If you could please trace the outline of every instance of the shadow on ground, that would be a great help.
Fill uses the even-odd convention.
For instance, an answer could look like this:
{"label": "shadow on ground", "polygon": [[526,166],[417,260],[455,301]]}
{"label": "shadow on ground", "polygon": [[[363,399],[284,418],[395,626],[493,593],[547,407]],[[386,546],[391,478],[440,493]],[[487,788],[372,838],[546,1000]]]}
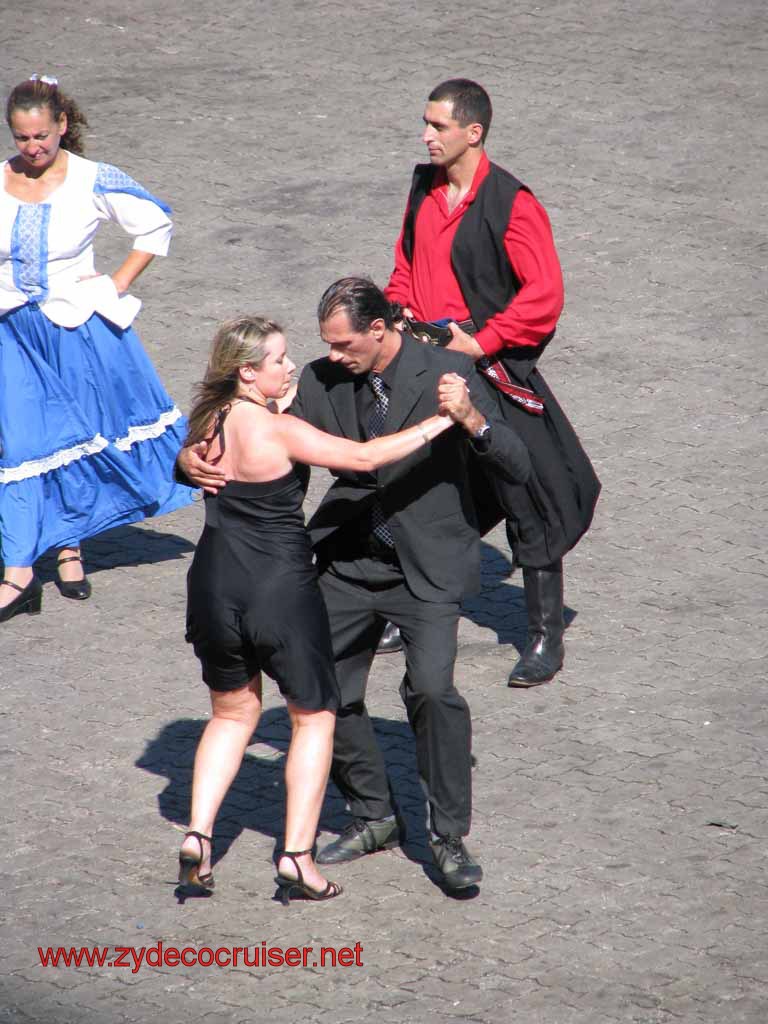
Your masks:
{"label": "shadow on ground", "polygon": [[[195,545],[184,537],[154,530],[145,526],[129,525],[109,530],[83,542],[81,547],[87,574],[94,575],[101,571],[122,567],[161,563],[180,558],[194,551]],[[35,573],[43,583],[52,582],[56,577],[56,551],[50,550],[35,563]]]}
{"label": "shadow on ground", "polygon": [[[225,857],[230,847],[245,829],[252,829],[274,840],[277,847],[282,840],[285,821],[284,765],[290,737],[290,721],[286,709],[274,708],[265,711],[239,772],[226,797],[216,820],[215,833],[214,864]],[[175,824],[187,825],[190,814],[191,786],[195,751],[207,719],[180,719],[169,723],[151,740],[135,763],[136,767],[167,779],[167,784],[158,797],[158,808],[162,817]],[[413,735],[407,722],[396,722],[374,717],[372,721],[384,754],[396,802],[406,822],[409,854],[418,861],[429,857],[426,833],[426,805],[416,770]],[[342,797],[330,782],[320,818],[320,830],[338,833],[349,821]],[[261,753],[251,752],[258,744]]]}
{"label": "shadow on ground", "polygon": [[[509,553],[504,553],[483,542],[481,546],[481,567],[482,589],[479,594],[465,600],[462,604],[462,615],[477,625],[495,631],[498,645],[513,645],[520,653],[526,645],[527,619],[522,570],[515,568]],[[574,621],[578,612],[565,604],[564,615],[566,629]],[[509,582],[515,571],[517,583]]]}

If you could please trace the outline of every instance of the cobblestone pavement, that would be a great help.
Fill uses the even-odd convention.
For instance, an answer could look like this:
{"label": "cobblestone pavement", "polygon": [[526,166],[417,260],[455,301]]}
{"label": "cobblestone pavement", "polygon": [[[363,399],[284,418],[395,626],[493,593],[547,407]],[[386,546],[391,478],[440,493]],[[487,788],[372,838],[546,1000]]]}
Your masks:
{"label": "cobblestone pavement", "polygon": [[[430,875],[411,740],[397,694],[401,656],[376,661],[370,701],[412,835],[407,855],[388,852],[338,870],[347,892],[332,904],[280,906],[273,900],[271,853],[281,832],[287,720],[274,688],[268,689],[265,717],[217,824],[216,896],[181,904],[173,897],[179,825],[187,822],[191,763],[209,702],[183,638],[184,579],[202,517],[199,506],[86,543],[95,596],[82,606],[59,597],[46,561],[43,615],[17,618],[0,630],[6,825],[3,830],[0,1021],[70,1024],[282,1021],[567,1024],[763,1024],[768,1018],[766,847],[766,612],[765,9],[760,0],[547,1],[519,9],[497,0],[457,9],[433,2],[242,2],[56,3],[54,13],[4,0],[2,92],[32,70],[56,72],[91,116],[89,155],[116,163],[173,203],[179,228],[171,257],[142,279],[139,329],[168,386],[186,408],[216,321],[236,311],[262,311],[284,320],[299,363],[319,353],[313,309],[322,289],[340,274],[364,270],[385,281],[413,162],[421,158],[420,117],[429,87],[459,73],[484,81],[496,102],[490,154],[532,186],[550,212],[566,275],[568,309],[542,368],[577,426],[605,484],[593,530],[567,561],[567,667],[552,685],[525,693],[503,685],[526,626],[520,576],[511,574],[501,533],[487,538],[482,594],[465,606],[457,673],[475,722],[475,820],[471,840],[487,878],[473,899],[448,899]],[[362,966],[42,967],[37,946],[151,947],[362,946]],[[345,821],[341,800],[330,792],[321,825],[329,833]],[[105,269],[126,249],[118,232],[101,247]],[[309,499],[311,509],[325,482],[318,474]]]}

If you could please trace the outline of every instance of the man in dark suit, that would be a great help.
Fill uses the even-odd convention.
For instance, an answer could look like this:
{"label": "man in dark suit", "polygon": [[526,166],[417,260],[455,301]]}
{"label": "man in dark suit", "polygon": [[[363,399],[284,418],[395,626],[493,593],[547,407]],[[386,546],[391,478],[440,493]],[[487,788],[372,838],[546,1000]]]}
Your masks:
{"label": "man in dark suit", "polygon": [[[516,433],[496,415],[478,384],[473,361],[463,354],[429,347],[396,330],[390,304],[381,291],[367,278],[345,278],[332,285],[321,298],[317,315],[328,354],[305,367],[290,412],[328,433],[356,440],[398,431],[439,411],[451,415],[457,425],[409,457],[369,475],[340,470],[308,526],[317,555],[321,586],[328,610],[342,702],[337,715],[331,776],[348,803],[353,820],[340,837],[318,853],[319,864],[339,863],[400,844],[404,837],[392,801],[384,762],[364,701],[369,669],[387,619],[401,628],[407,666],[400,690],[415,737],[418,768],[430,806],[430,847],[447,889],[460,889],[479,883],[483,871],[464,846],[471,818],[471,724],[469,708],[453,683],[460,601],[480,587],[480,537],[467,477],[469,455],[513,484],[527,480],[530,457]],[[181,463],[195,482],[204,482],[185,461]]]}

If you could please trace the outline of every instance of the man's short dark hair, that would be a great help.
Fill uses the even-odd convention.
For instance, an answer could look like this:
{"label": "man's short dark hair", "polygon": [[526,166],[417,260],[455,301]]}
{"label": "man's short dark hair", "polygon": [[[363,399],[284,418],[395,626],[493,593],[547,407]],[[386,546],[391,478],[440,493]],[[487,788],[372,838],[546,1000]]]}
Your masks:
{"label": "man's short dark hair", "polygon": [[352,330],[356,333],[366,333],[374,320],[381,318],[388,329],[394,327],[394,319],[391,305],[383,293],[370,278],[351,276],[336,280],[324,293],[320,299],[317,312],[318,320],[321,324],[341,310],[347,313]]}
{"label": "man's short dark hair", "polygon": [[481,142],[485,143],[492,119],[492,105],[489,95],[481,85],[469,79],[458,78],[445,81],[433,89],[428,98],[429,102],[451,102],[453,118],[463,127],[473,123],[481,123],[483,130]]}

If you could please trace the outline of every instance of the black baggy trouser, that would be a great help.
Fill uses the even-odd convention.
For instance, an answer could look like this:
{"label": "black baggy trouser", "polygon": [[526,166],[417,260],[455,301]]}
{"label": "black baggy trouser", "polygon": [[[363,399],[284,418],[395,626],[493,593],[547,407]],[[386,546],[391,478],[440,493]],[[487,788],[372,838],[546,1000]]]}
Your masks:
{"label": "black baggy trouser", "polygon": [[331,777],[348,802],[352,816],[375,820],[394,813],[383,755],[379,746],[365,704],[368,673],[386,621],[399,626],[405,651],[406,669],[400,691],[415,738],[418,772],[429,801],[431,830],[442,835],[467,835],[471,820],[471,721],[468,705],[453,685],[460,604],[421,601],[411,593],[398,566],[362,557],[354,562],[335,562],[320,575],[321,588],[328,609],[341,702],[337,715]]}

